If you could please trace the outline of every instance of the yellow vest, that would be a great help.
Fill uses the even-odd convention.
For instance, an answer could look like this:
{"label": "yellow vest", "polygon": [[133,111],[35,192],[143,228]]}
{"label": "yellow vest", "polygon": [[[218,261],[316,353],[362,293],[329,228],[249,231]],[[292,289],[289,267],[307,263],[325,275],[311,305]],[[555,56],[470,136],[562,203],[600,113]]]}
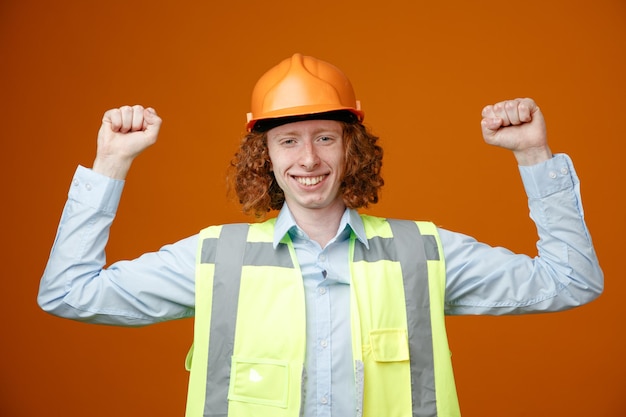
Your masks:
{"label": "yellow vest", "polygon": [[[186,417],[298,417],[301,412],[305,374],[306,330],[304,287],[294,248],[287,234],[275,250],[272,245],[275,219],[263,223],[214,226],[200,232],[196,271],[196,305],[193,346],[187,357],[187,369],[191,370]],[[444,321],[445,267],[439,235],[433,223],[394,220],[362,215],[369,249],[351,235],[350,246],[351,327],[357,406],[354,415],[368,417],[460,417]]]}

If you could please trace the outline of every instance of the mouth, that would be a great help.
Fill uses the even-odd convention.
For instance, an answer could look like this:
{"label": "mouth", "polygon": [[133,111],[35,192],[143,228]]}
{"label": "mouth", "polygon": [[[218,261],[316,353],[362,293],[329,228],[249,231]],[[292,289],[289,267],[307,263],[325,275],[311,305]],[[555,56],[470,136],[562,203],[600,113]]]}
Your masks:
{"label": "mouth", "polygon": [[321,176],[309,177],[292,177],[300,184],[306,186],[313,186],[318,184],[327,176],[325,175],[319,175]]}

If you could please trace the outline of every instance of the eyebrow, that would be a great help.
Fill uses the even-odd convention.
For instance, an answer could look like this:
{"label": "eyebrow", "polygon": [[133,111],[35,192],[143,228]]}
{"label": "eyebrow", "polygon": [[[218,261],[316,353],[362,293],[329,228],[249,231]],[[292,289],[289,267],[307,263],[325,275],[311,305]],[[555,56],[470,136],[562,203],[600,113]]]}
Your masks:
{"label": "eyebrow", "polygon": [[[337,129],[339,130],[325,128],[319,128],[312,131],[311,134],[315,135],[324,134],[336,134],[341,136],[343,133],[343,129],[341,128]],[[300,133],[299,131],[295,130],[286,130],[288,131],[281,132],[276,135],[277,136],[290,135],[296,135]]]}

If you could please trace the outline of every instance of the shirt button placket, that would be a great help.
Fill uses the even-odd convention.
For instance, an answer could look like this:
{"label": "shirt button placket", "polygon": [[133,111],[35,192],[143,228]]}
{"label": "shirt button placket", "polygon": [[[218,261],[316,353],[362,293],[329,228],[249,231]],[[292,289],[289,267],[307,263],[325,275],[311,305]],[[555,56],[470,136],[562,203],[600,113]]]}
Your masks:
{"label": "shirt button placket", "polygon": [[[317,347],[316,351],[317,373],[317,381],[318,405],[317,416],[330,416],[330,410],[331,373],[332,363],[331,352],[330,348],[331,310],[330,288],[326,286],[326,282],[323,281],[318,284],[317,293],[317,315],[316,319],[317,335]],[[318,267],[323,268],[322,274],[325,281],[327,275],[324,263],[327,259],[326,254],[320,253],[317,258]]]}

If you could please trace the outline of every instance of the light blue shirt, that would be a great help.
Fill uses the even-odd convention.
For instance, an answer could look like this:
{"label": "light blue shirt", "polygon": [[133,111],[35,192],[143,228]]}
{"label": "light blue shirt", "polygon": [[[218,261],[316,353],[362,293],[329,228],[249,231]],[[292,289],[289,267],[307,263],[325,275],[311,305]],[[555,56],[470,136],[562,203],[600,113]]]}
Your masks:
{"label": "light blue shirt", "polygon": [[307,340],[305,402],[305,416],[349,416],[355,414],[356,403],[351,341],[350,312],[349,238],[352,230],[361,244],[368,245],[363,224],[357,212],[353,210],[346,210],[341,219],[336,236],[323,248],[316,242],[310,239],[303,230],[298,227],[287,206],[285,204],[276,221],[274,240],[275,249],[284,235],[288,233],[291,237],[302,273],[305,291],[307,326]]}
{"label": "light blue shirt", "polygon": [[[587,303],[597,297],[603,289],[603,277],[584,218],[578,178],[568,155],[560,154],[545,162],[531,167],[519,167],[528,198],[531,217],[535,222],[539,236],[537,257],[515,254],[503,248],[489,246],[462,234],[439,229],[446,265],[446,314],[515,314],[564,310]],[[38,302],[44,310],[62,317],[95,323],[135,326],[194,316],[194,270],[198,236],[192,236],[130,261],[116,262],[105,269],[105,247],[122,192],[124,182],[99,175],[86,168],[77,167],[47,266],[41,281]],[[361,219],[355,211],[346,210],[335,238],[324,248],[312,241],[297,227],[287,207],[279,213],[275,230],[275,243],[287,232],[292,237],[303,275],[307,308],[307,375],[305,403],[306,416],[354,415],[355,403],[349,317],[348,237],[351,231],[357,235],[357,244],[366,244]]]}

